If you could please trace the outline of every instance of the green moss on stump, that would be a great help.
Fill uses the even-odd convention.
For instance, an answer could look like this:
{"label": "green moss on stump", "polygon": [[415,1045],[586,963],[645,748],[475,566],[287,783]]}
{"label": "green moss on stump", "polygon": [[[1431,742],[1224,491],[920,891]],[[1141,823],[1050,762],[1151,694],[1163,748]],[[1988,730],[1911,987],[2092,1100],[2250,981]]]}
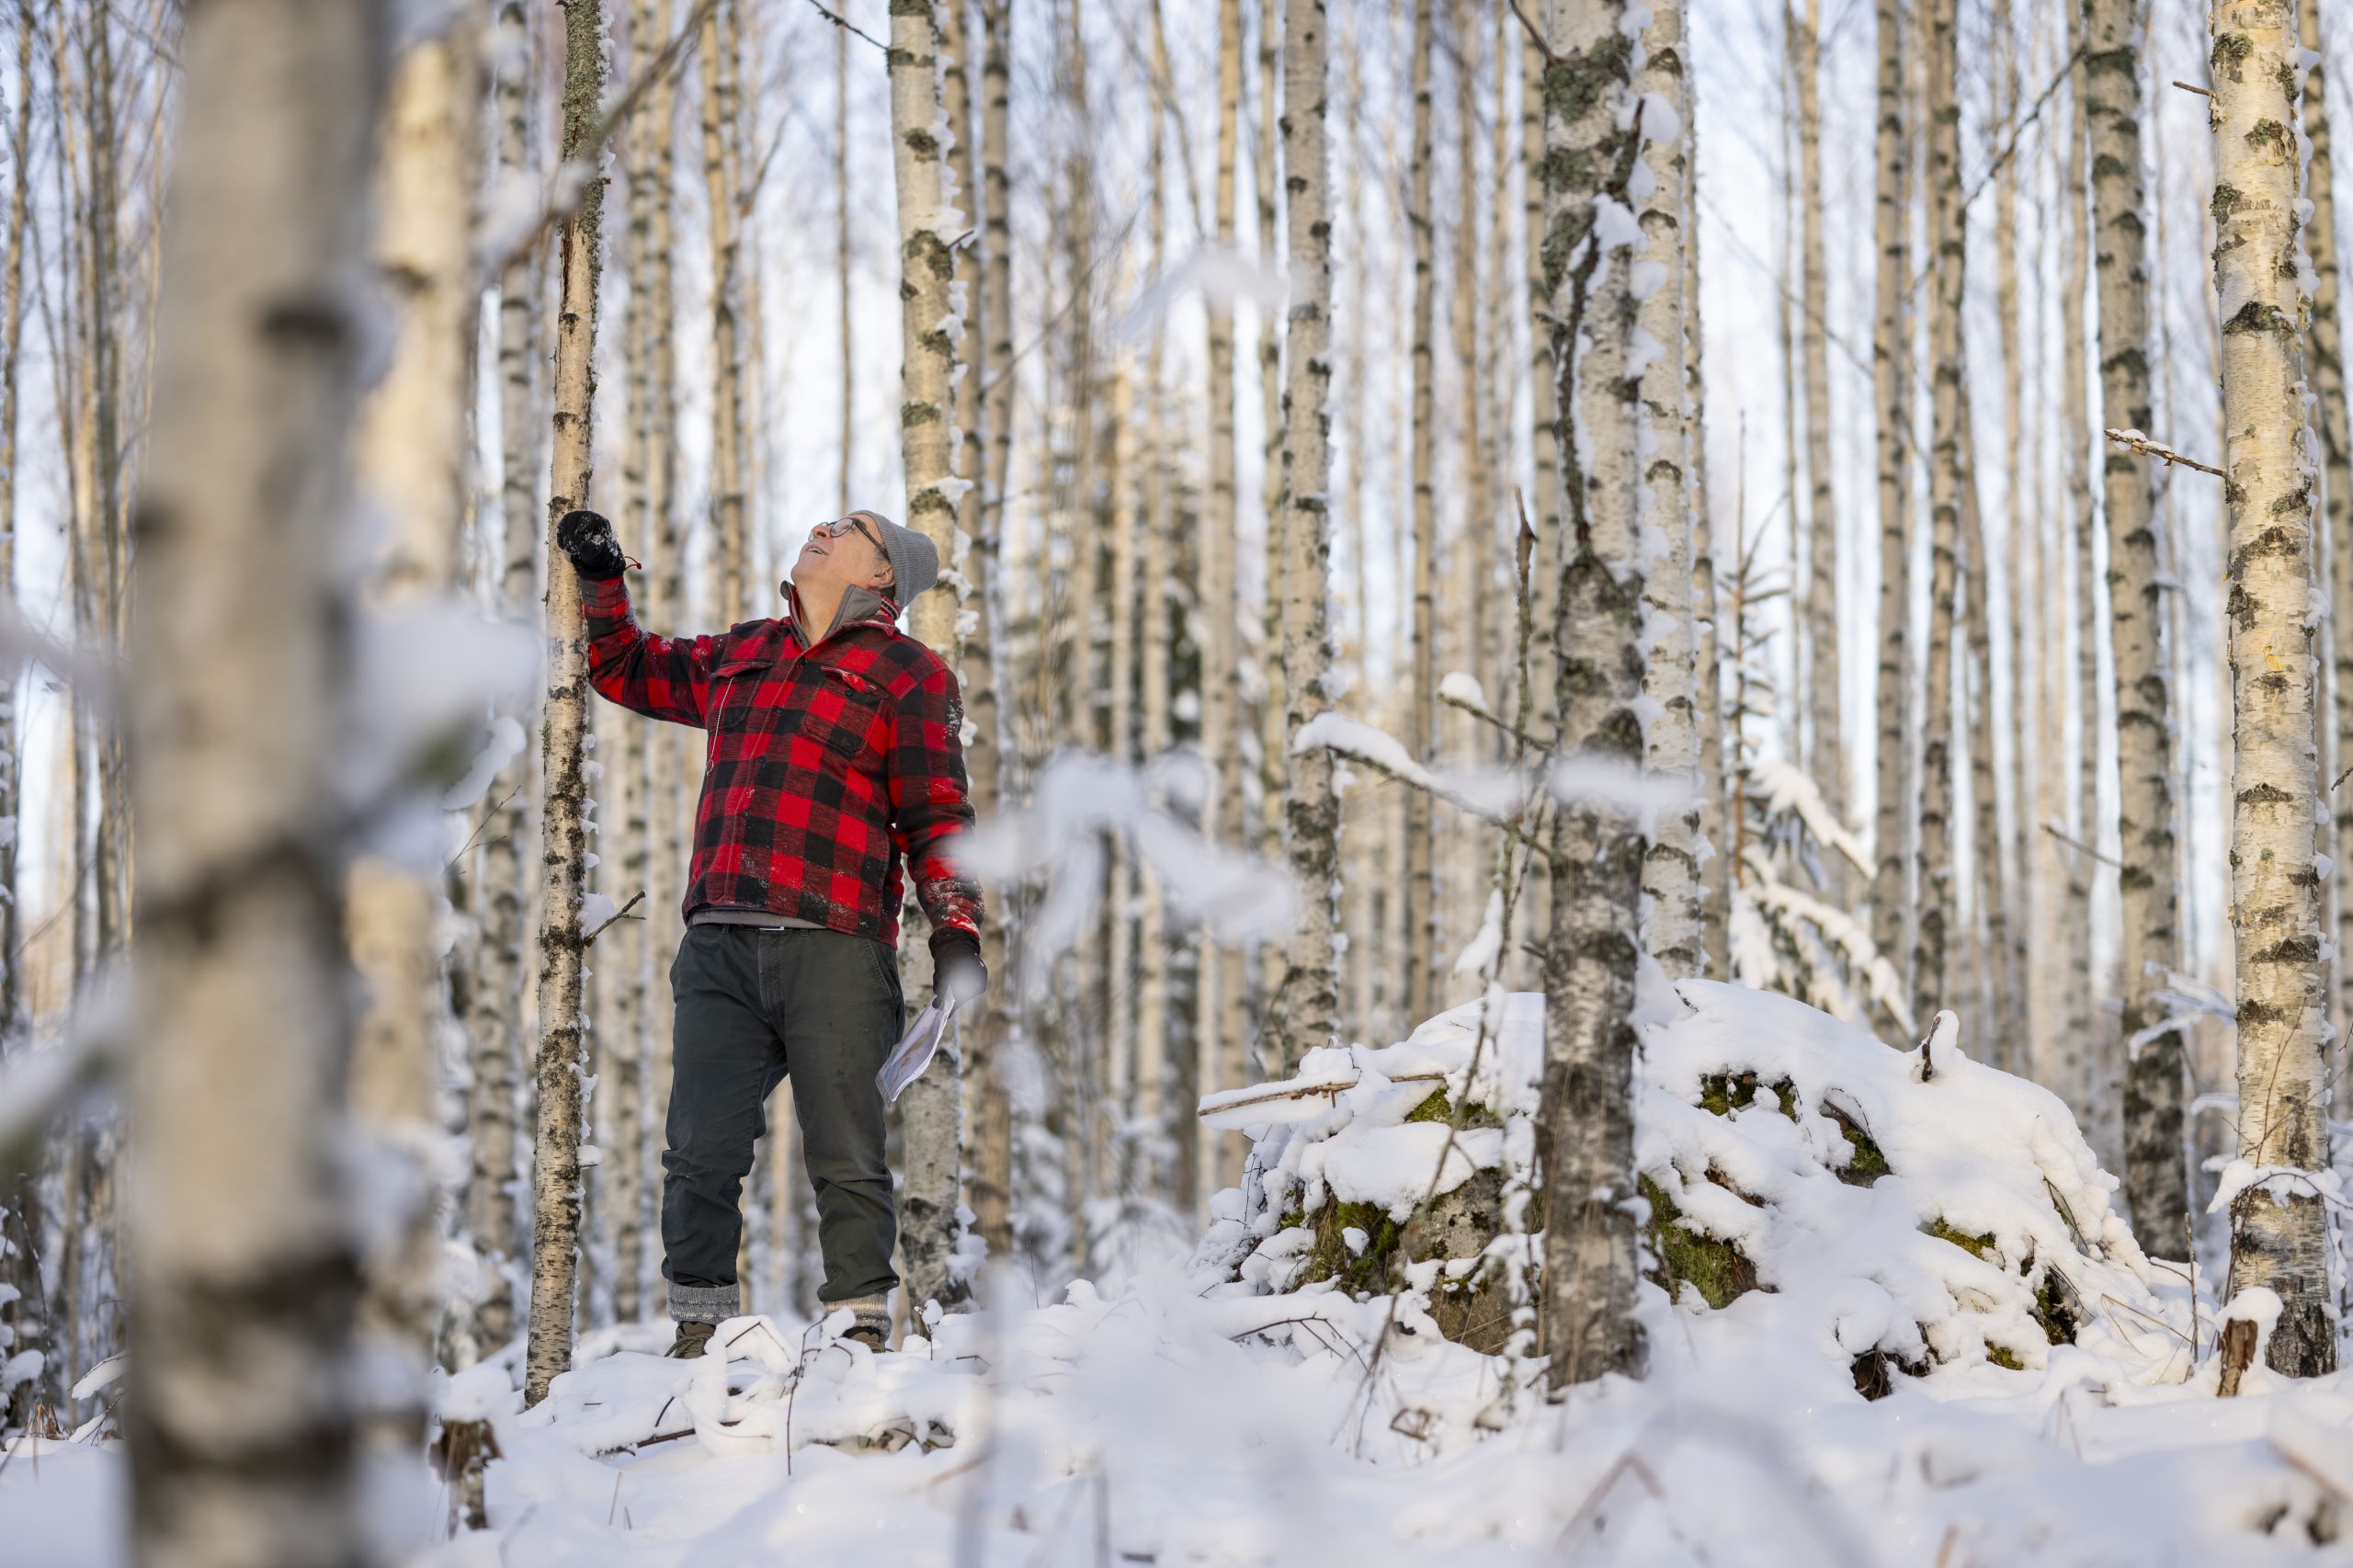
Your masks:
{"label": "green moss on stump", "polygon": [[2018,1356],[2007,1348],[1997,1346],[1989,1341],[1985,1343],[1986,1357],[1993,1364],[2013,1370],[2025,1370],[2024,1365]]}
{"label": "green moss on stump", "polygon": [[[1759,1081],[1752,1071],[1737,1074],[1722,1074],[1707,1075],[1700,1080],[1700,1108],[1717,1116],[1728,1116],[1733,1108],[1745,1108],[1755,1103]],[[1796,1095],[1793,1084],[1786,1078],[1771,1085],[1776,1109],[1793,1121],[1797,1119]]]}
{"label": "green moss on stump", "polygon": [[1835,1107],[1824,1106],[1822,1112],[1837,1125],[1852,1151],[1848,1163],[1836,1173],[1841,1181],[1852,1186],[1868,1187],[1891,1171],[1891,1166],[1880,1146],[1859,1123]]}
{"label": "green moss on stump", "polygon": [[1720,1310],[1740,1296],[1759,1288],[1755,1266],[1733,1243],[1704,1235],[1678,1222],[1682,1212],[1654,1180],[1647,1175],[1639,1177],[1640,1190],[1653,1210],[1646,1232],[1659,1268],[1652,1277],[1672,1299],[1678,1298],[1682,1283],[1693,1284],[1711,1309]]}
{"label": "green moss on stump", "polygon": [[1994,1256],[1995,1236],[1991,1233],[1974,1235],[1960,1232],[1940,1217],[1927,1228],[1927,1233],[1947,1241],[1984,1261],[1994,1262],[1998,1260]]}
{"label": "green moss on stump", "polygon": [[[1327,1202],[1313,1217],[1314,1244],[1300,1279],[1302,1284],[1335,1278],[1353,1295],[1385,1286],[1390,1258],[1396,1249],[1403,1230],[1382,1206],[1369,1202]],[[1345,1233],[1351,1227],[1364,1232],[1369,1239],[1361,1256],[1350,1250]]]}

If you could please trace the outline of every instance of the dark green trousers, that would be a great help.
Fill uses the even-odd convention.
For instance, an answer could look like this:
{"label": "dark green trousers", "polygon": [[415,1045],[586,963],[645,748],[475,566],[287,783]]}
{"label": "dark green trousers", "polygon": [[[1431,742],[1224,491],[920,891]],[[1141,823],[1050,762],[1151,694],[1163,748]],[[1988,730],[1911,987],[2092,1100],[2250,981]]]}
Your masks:
{"label": "dark green trousers", "polygon": [[671,1315],[677,1320],[718,1321],[742,1311],[736,1258],[744,1222],[738,1199],[766,1126],[765,1101],[789,1072],[807,1171],[814,1195],[825,1277],[818,1297],[826,1303],[887,1291],[898,1282],[890,1260],[895,1237],[892,1176],[885,1157],[884,1105],[874,1077],[904,1027],[895,953],[874,940],[835,931],[708,925],[688,927],[670,972],[676,1008],[673,1086],[667,1113],[662,1226]]}

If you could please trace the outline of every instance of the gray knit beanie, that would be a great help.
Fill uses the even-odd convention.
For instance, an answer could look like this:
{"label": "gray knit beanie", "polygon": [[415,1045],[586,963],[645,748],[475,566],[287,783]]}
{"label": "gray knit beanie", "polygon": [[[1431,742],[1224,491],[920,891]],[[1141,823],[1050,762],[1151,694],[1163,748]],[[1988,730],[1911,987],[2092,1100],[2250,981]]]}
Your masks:
{"label": "gray knit beanie", "polygon": [[895,582],[891,597],[903,609],[937,583],[940,567],[938,548],[925,534],[907,528],[872,510],[859,510],[850,515],[873,524],[881,535]]}

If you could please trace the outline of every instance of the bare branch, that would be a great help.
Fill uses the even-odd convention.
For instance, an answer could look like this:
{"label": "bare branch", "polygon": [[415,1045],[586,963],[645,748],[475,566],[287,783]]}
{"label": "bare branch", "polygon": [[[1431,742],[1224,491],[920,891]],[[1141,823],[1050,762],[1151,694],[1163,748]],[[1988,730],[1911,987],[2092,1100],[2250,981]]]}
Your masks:
{"label": "bare branch", "polygon": [[611,916],[585,936],[582,940],[584,949],[592,944],[601,933],[614,924],[625,918],[644,918],[641,916],[631,916],[630,912],[646,898],[646,892],[642,890],[637,892]]}
{"label": "bare branch", "polygon": [[2139,454],[2157,459],[2170,464],[2177,464],[2227,480],[2228,474],[2224,470],[2185,456],[2162,443],[2152,440],[2137,430],[2122,430],[2109,428],[2102,432],[2109,442]]}

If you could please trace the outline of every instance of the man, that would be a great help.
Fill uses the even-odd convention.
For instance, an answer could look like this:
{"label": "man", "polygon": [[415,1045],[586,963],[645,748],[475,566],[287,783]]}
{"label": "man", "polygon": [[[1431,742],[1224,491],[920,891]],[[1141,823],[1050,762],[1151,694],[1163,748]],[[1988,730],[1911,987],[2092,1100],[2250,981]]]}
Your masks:
{"label": "man", "polygon": [[853,1313],[847,1334],[878,1349],[886,1342],[895,1223],[877,1073],[904,1027],[895,949],[904,861],[929,923],[936,991],[972,1000],[987,983],[980,955],[981,890],[952,861],[953,840],[971,827],[958,684],[939,657],[895,627],[901,608],[935,585],[939,562],[928,539],[867,510],[816,527],[783,590],[788,615],[740,623],[722,635],[674,640],[649,635],[633,618],[622,574],[627,563],[604,517],[578,510],[561,518],[556,538],[581,578],[593,688],[630,710],[709,731],[681,945],[670,973],[676,1010],[661,1224],[670,1312],[678,1327],[671,1356],[699,1357],[717,1322],[740,1312],[738,1195],[765,1128],[764,1102],[790,1071],[826,1270],[819,1301]]}

